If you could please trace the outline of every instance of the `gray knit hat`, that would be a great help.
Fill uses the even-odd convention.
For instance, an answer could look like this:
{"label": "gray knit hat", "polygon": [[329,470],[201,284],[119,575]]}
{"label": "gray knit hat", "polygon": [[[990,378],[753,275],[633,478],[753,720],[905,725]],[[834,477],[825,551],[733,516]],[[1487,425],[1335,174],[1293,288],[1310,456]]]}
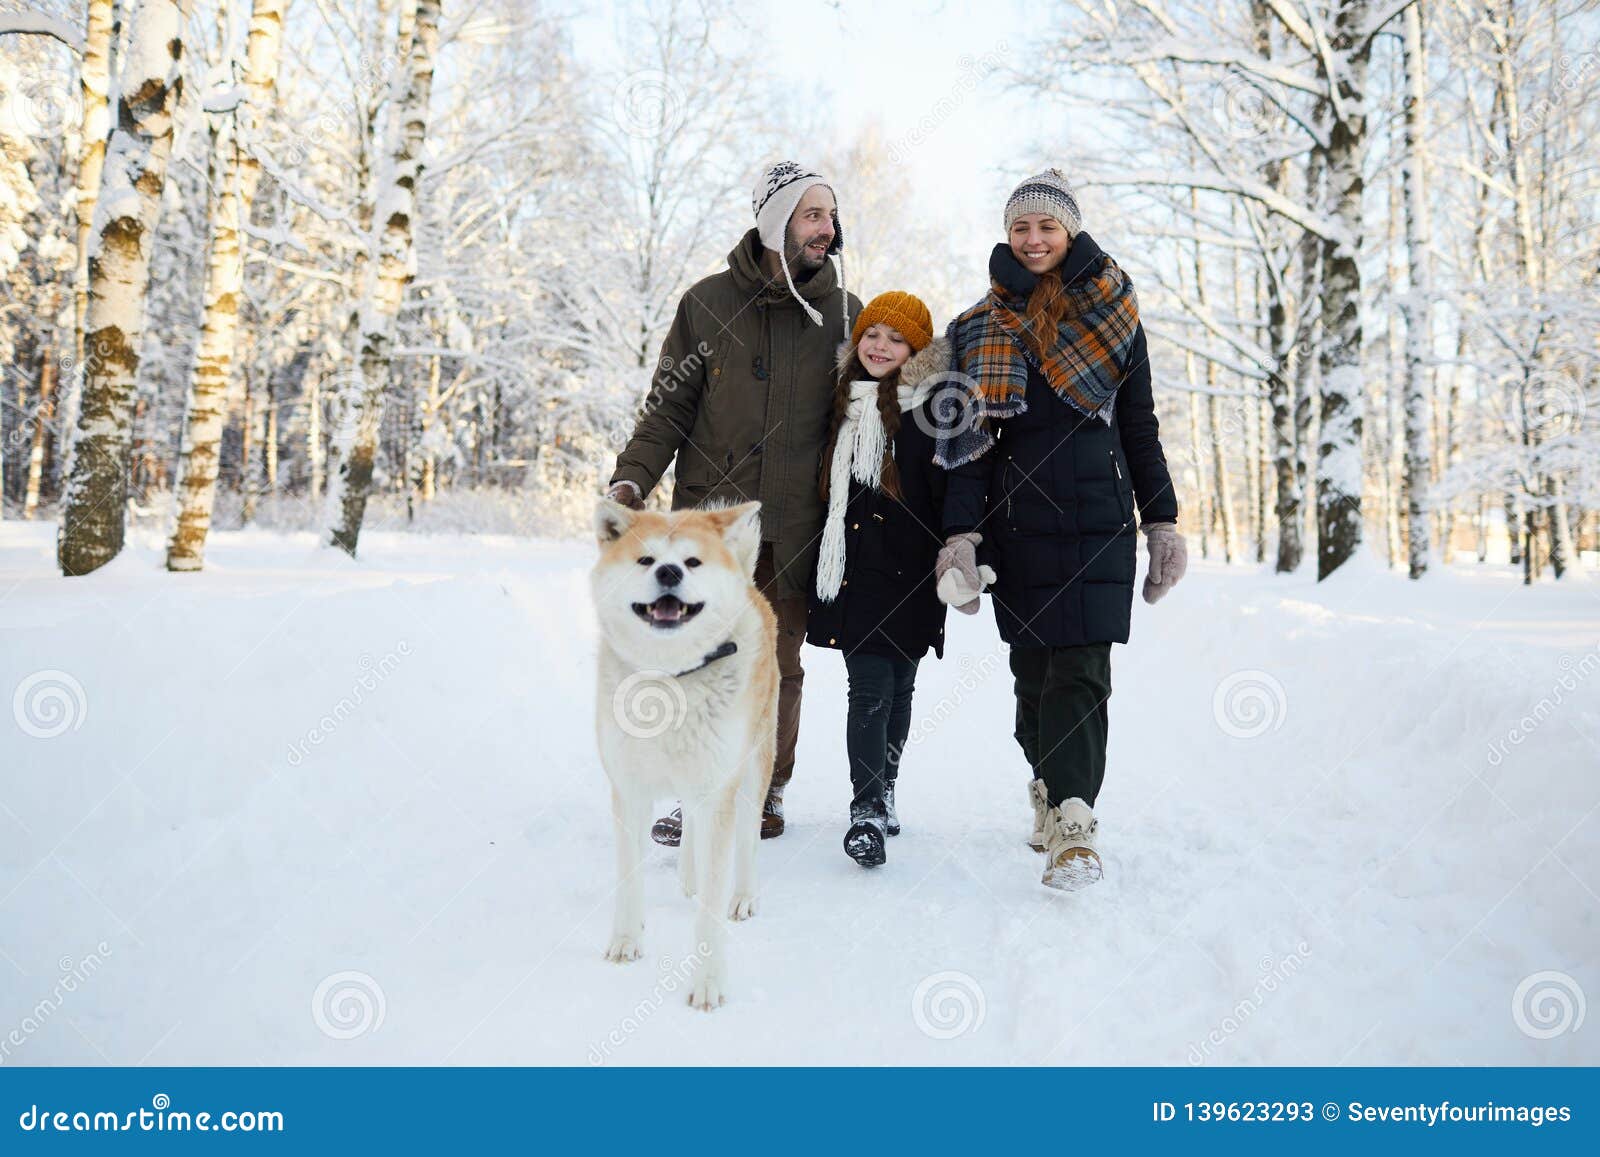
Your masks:
{"label": "gray knit hat", "polygon": [[1060,222],[1070,237],[1075,237],[1082,229],[1081,211],[1067,179],[1059,169],[1051,168],[1024,181],[1013,191],[1005,206],[1004,217],[1004,230],[1008,235],[1014,221],[1023,214],[1037,213],[1047,215]]}

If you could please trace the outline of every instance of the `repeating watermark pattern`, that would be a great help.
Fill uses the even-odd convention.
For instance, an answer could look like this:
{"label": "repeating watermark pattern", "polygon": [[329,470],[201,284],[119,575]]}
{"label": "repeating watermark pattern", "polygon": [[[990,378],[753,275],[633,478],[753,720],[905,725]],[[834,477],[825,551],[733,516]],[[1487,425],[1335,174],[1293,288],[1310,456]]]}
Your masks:
{"label": "repeating watermark pattern", "polygon": [[1281,117],[1280,109],[1287,103],[1287,93],[1277,84],[1236,71],[1228,74],[1221,83],[1216,118],[1220,127],[1235,141],[1240,142],[1262,138],[1272,132]]}
{"label": "repeating watermark pattern", "polygon": [[104,963],[112,954],[112,948],[106,941],[99,941],[92,952],[77,960],[65,955],[58,962],[59,976],[52,990],[23,1015],[21,1021],[0,1040],[0,1064],[4,1064],[11,1057],[12,1053],[46,1025],[51,1017],[63,1007],[69,995],[77,991]]}
{"label": "repeating watermark pattern", "polygon": [[0,128],[16,135],[43,140],[53,140],[82,124],[82,106],[81,89],[74,71],[45,67],[36,69],[13,88],[0,90]]}
{"label": "repeating watermark pattern", "polygon": [[81,683],[70,673],[53,668],[32,673],[23,679],[15,690],[12,701],[14,720],[24,733],[37,739],[52,739],[81,728],[87,717],[87,696]]}
{"label": "repeating watermark pattern", "polygon": [[682,726],[688,713],[687,697],[677,677],[666,671],[646,670],[632,673],[620,682],[613,695],[613,716],[620,729],[626,734],[638,739],[653,739]]}
{"label": "repeating watermark pattern", "polygon": [[659,359],[651,386],[636,410],[636,417],[642,418],[647,416],[692,378],[700,374],[712,354],[711,345],[702,339],[691,354],[678,360],[666,355]]}
{"label": "repeating watermark pattern", "polygon": [[1267,1000],[1303,967],[1313,951],[1307,941],[1301,940],[1292,952],[1275,959],[1270,956],[1263,957],[1258,964],[1260,976],[1249,995],[1243,998],[1199,1041],[1190,1043],[1187,1060],[1191,1066],[1203,1065],[1213,1052],[1244,1027],[1250,1018],[1263,1007]]}
{"label": "repeating watermark pattern", "polygon": [[1519,388],[1514,382],[1508,393],[1506,423],[1513,440],[1519,440],[1524,431],[1537,435],[1540,442],[1562,435],[1575,434],[1581,430],[1587,405],[1585,389],[1575,366],[1546,367],[1533,371]]}
{"label": "repeating watermark pattern", "polygon": [[[1600,46],[1575,56],[1564,54],[1557,60],[1562,72],[1553,81],[1549,90],[1522,110],[1520,136],[1525,141],[1533,138],[1576,90],[1600,74]],[[1510,151],[1505,140],[1497,136],[1489,144],[1491,156],[1495,162],[1502,163],[1509,159]]]}
{"label": "repeating watermark pattern", "polygon": [[1564,972],[1548,970],[1531,974],[1520,982],[1512,995],[1511,1004],[1512,1019],[1518,1029],[1527,1037],[1543,1040],[1579,1031],[1586,1015],[1586,999],[1582,988],[1575,978]]}
{"label": "repeating watermark pattern", "polygon": [[329,139],[342,140],[351,122],[357,120],[375,92],[390,83],[390,73],[403,61],[398,57],[388,57],[378,60],[364,56],[358,61],[354,86],[349,93],[323,110],[309,122],[293,126],[278,158],[286,167],[297,168],[306,162],[312,150],[323,147]]}
{"label": "repeating watermark pattern", "polygon": [[613,119],[627,136],[648,140],[667,135],[679,127],[685,114],[687,99],[683,85],[673,76],[659,69],[646,69],[633,72],[624,77],[613,91],[612,106]]}
{"label": "repeating watermark pattern", "polygon": [[976,380],[967,374],[952,369],[933,374],[928,380],[932,392],[927,405],[913,410],[913,420],[917,427],[936,441],[952,439],[977,427],[984,420],[983,404]]}
{"label": "repeating watermark pattern", "polygon": [[661,974],[648,997],[643,1000],[599,1041],[591,1045],[587,1060],[593,1067],[602,1065],[635,1034],[642,1029],[648,1020],[665,1005],[670,997],[687,987],[692,977],[703,963],[710,950],[708,945],[702,942],[689,955],[677,960],[663,955],[658,962],[658,970]]}
{"label": "repeating watermark pattern", "polygon": [[1230,674],[1219,683],[1213,695],[1213,716],[1224,734],[1241,739],[1253,739],[1282,728],[1287,714],[1287,697],[1283,685],[1270,673],[1252,668]]}
{"label": "repeating watermark pattern", "polygon": [[1508,730],[1504,737],[1489,744],[1487,758],[1489,766],[1498,767],[1509,757],[1511,748],[1518,747],[1561,707],[1568,703],[1581,684],[1600,669],[1600,646],[1578,658],[1563,654],[1558,661],[1562,673],[1551,688],[1550,692],[1544,696]]}
{"label": "repeating watermark pattern", "polygon": [[339,1040],[347,1040],[378,1031],[386,1015],[386,997],[379,983],[367,973],[352,970],[334,973],[323,979],[315,989],[311,1003],[312,1017],[318,1028],[328,1037]]}
{"label": "repeating watermark pattern", "polygon": [[975,661],[970,654],[963,654],[959,662],[962,672],[951,692],[940,699],[928,714],[916,720],[909,729],[906,744],[908,748],[919,744],[928,738],[945,722],[952,717],[972,693],[998,670],[1007,669],[1008,648],[1003,647],[987,653]]}
{"label": "repeating watermark pattern", "polygon": [[1000,69],[1011,51],[1006,41],[999,41],[995,48],[979,57],[964,55],[958,58],[958,77],[948,92],[940,96],[911,129],[892,142],[888,154],[891,163],[898,165],[903,163],[964,105],[986,77]]}
{"label": "repeating watermark pattern", "polygon": [[951,970],[934,973],[922,979],[913,990],[911,1002],[913,1020],[924,1034],[934,1039],[951,1039],[981,1030],[986,1014],[986,997],[978,981],[965,972]]}
{"label": "repeating watermark pattern", "polygon": [[401,660],[412,653],[408,642],[402,639],[394,649],[375,661],[369,654],[363,653],[359,660],[360,672],[353,683],[350,694],[340,699],[337,704],[299,739],[288,746],[287,761],[291,767],[298,767],[307,757],[313,748],[318,747],[335,733],[338,729],[399,666]]}

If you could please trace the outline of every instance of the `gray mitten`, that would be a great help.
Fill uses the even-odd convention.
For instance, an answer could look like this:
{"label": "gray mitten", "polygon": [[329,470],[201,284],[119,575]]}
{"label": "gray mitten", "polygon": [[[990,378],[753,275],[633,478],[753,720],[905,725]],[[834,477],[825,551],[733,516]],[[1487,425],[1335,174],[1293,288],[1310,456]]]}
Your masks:
{"label": "gray mitten", "polygon": [[1187,552],[1185,538],[1177,531],[1175,523],[1154,523],[1142,527],[1147,539],[1148,567],[1141,595],[1148,604],[1154,604],[1167,594],[1184,576],[1186,569]]}
{"label": "gray mitten", "polygon": [[976,548],[982,541],[982,535],[976,532],[966,532],[950,536],[938,554],[935,565],[936,591],[941,601],[966,614],[976,614],[979,609],[979,595],[986,584],[994,581],[995,573],[987,566],[979,567],[976,561]]}

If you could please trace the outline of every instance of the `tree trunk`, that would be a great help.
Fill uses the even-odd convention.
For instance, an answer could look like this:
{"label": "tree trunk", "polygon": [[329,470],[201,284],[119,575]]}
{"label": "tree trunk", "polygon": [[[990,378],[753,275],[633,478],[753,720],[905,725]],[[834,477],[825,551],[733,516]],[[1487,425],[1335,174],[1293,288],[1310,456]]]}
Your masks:
{"label": "tree trunk", "polygon": [[110,123],[109,108],[110,66],[115,6],[113,0],[88,0],[84,46],[79,75],[82,105],[81,142],[75,185],[75,209],[77,220],[77,264],[74,285],[74,358],[62,391],[60,432],[55,450],[58,487],[69,477],[85,367],[85,336],[87,320],[90,251],[95,207],[100,190]]}
{"label": "tree trunk", "polygon": [[173,115],[181,95],[182,41],[190,0],[139,0],[120,77],[117,121],[107,145],[101,193],[97,200],[88,266],[88,298],[85,327],[86,361],[73,461],[64,502],[58,556],[64,575],[89,574],[114,558],[123,546],[130,445],[130,406],[140,360],[151,250],[173,137]]}
{"label": "tree trunk", "polygon": [[[1209,491],[1204,463],[1200,419],[1200,399],[1196,389],[1190,389],[1188,399],[1191,460],[1195,471],[1197,518],[1201,559],[1209,558],[1210,508]],[[1185,357],[1187,377],[1191,387],[1198,387],[1198,379],[1195,370],[1195,354],[1186,350]]]}
{"label": "tree trunk", "polygon": [[1365,39],[1370,7],[1368,0],[1340,0],[1335,13],[1332,52],[1337,67],[1327,80],[1336,97],[1327,153],[1329,215],[1339,223],[1343,235],[1338,242],[1325,244],[1322,292],[1323,342],[1320,349],[1321,394],[1317,489],[1319,580],[1325,579],[1356,554],[1362,541],[1362,424],[1363,420],[1361,286],[1363,164],[1366,151],[1366,92],[1370,42]]}
{"label": "tree trunk", "polygon": [[320,371],[313,360],[306,377],[307,415],[306,451],[309,471],[308,496],[314,502],[322,492],[324,483],[324,448],[322,444],[322,404]]}
{"label": "tree trunk", "polygon": [[393,144],[374,219],[373,260],[369,262],[359,315],[361,332],[358,377],[352,379],[346,410],[348,450],[340,455],[338,474],[330,482],[328,508],[333,517],[329,543],[355,556],[372,476],[397,315],[414,270],[413,228],[437,42],[441,0],[406,0],[401,12],[402,42],[410,41],[408,68],[401,76],[405,86],[391,114]]}
{"label": "tree trunk", "polygon": [[209,238],[201,334],[189,386],[176,489],[176,520],[168,546],[166,564],[170,571],[200,571],[212,517],[231,374],[236,352],[240,300],[244,281],[243,227],[248,223],[261,168],[256,151],[259,131],[273,104],[282,34],[284,0],[254,0],[247,42],[244,78],[246,100],[237,109],[211,115],[209,159]]}
{"label": "tree trunk", "polygon": [[47,342],[42,349],[39,362],[38,388],[39,396],[33,427],[24,495],[23,518],[28,521],[34,519],[39,504],[47,430],[52,419],[57,376],[57,355],[53,344]]}
{"label": "tree trunk", "polygon": [[1405,78],[1403,182],[1404,186],[1406,246],[1409,265],[1409,289],[1402,306],[1405,324],[1405,441],[1404,484],[1407,508],[1408,576],[1415,581],[1426,572],[1429,560],[1428,513],[1432,449],[1428,390],[1429,330],[1431,287],[1428,250],[1431,243],[1426,192],[1424,187],[1426,127],[1425,107],[1426,79],[1420,7],[1414,3],[1404,11],[1403,53]]}

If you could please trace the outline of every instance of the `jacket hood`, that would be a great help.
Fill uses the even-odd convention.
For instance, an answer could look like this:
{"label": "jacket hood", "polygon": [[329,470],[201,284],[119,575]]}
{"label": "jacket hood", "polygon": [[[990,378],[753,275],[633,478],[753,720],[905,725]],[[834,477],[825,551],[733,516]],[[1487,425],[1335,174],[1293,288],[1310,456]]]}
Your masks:
{"label": "jacket hood", "polygon": [[[739,289],[770,303],[780,304],[784,302],[795,304],[781,275],[775,279],[770,278],[763,265],[764,247],[757,229],[751,228],[728,255],[728,266]],[[814,303],[838,289],[838,266],[830,259],[805,282],[795,281],[796,289],[804,300]]]}

